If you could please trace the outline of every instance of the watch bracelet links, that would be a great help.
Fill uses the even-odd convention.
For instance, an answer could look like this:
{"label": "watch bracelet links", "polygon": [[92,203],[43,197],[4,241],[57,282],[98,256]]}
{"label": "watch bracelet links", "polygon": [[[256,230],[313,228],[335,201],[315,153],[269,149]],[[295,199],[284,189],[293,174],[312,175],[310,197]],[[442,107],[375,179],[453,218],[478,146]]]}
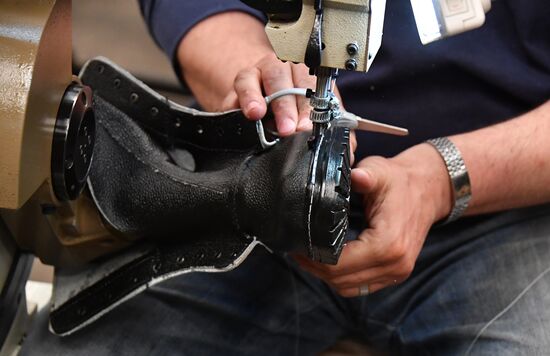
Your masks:
{"label": "watch bracelet links", "polygon": [[461,154],[457,147],[446,136],[432,139],[425,141],[436,149],[445,163],[448,174],[451,182],[453,198],[453,206],[450,213],[447,218],[441,221],[438,225],[444,225],[460,218],[466,210],[472,197],[471,192],[471,186],[468,172]]}

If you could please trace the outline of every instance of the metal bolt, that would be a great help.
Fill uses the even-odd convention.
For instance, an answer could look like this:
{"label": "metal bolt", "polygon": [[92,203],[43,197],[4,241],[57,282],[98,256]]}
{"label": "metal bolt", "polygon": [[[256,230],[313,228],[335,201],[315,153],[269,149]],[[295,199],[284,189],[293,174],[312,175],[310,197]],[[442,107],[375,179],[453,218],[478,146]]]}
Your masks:
{"label": "metal bolt", "polygon": [[347,46],[347,53],[351,56],[353,56],[357,54],[359,49],[356,43],[349,43]]}
{"label": "metal bolt", "polygon": [[357,63],[355,59],[348,59],[345,64],[345,66],[346,70],[351,71],[355,71],[357,67]]}

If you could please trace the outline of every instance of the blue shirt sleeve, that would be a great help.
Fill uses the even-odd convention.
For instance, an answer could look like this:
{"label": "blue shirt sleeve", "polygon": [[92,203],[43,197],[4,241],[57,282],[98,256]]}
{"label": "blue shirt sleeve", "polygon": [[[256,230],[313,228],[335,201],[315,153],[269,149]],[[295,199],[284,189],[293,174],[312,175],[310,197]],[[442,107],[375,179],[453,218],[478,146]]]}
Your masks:
{"label": "blue shirt sleeve", "polygon": [[[180,41],[193,26],[210,16],[221,13],[231,11],[239,11],[244,12],[256,17],[260,20],[265,21],[265,16],[260,12],[249,7],[238,0],[139,0],[142,14],[156,42],[165,52],[170,57],[174,64],[177,62],[176,55],[178,45]],[[175,66],[176,70],[179,66]]]}

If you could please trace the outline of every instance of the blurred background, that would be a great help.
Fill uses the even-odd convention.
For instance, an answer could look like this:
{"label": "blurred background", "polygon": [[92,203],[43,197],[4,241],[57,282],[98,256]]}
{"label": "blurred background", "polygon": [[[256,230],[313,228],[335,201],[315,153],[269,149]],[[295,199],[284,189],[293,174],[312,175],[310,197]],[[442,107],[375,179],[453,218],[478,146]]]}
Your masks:
{"label": "blurred background", "polygon": [[141,15],[137,0],[73,0],[73,67],[76,75],[87,60],[100,55],[109,58],[155,89],[171,99],[181,103],[189,103],[190,96],[184,94],[184,89],[178,80],[168,59],[150,36],[145,23]]}

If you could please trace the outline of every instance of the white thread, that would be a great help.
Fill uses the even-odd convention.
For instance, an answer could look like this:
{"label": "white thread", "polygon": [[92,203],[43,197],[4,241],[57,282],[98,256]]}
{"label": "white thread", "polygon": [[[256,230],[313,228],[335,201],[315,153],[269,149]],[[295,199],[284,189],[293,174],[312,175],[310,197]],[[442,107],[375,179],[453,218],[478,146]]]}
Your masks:
{"label": "white thread", "polygon": [[550,272],[550,268],[548,268],[542,272],[515,298],[512,302],[494,317],[480,330],[474,339],[465,353],[465,355],[469,355],[478,340],[481,336],[487,329],[491,325],[509,310],[537,283],[544,275]]}

